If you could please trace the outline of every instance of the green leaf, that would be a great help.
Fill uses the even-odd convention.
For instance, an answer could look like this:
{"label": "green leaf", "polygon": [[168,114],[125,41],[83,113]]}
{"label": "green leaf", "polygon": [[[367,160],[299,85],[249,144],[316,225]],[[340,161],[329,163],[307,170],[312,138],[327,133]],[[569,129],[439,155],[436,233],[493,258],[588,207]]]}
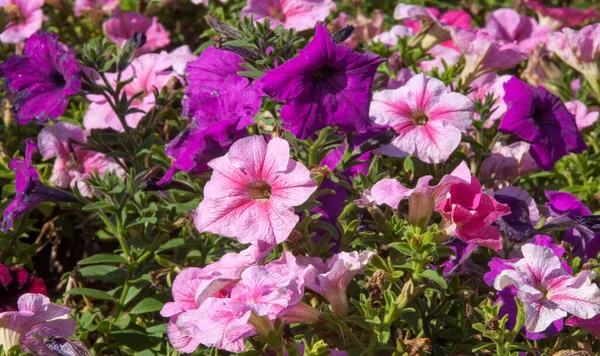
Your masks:
{"label": "green leaf", "polygon": [[408,256],[412,256],[413,250],[408,243],[404,242],[396,242],[394,243],[390,243],[388,246],[393,248],[397,250],[403,254]]}
{"label": "green leaf", "polygon": [[86,205],[82,207],[82,210],[87,211],[92,211],[101,210],[109,208],[113,208],[113,205],[105,201],[99,201],[94,203]]}
{"label": "green leaf", "polygon": [[84,267],[78,270],[79,273],[82,277],[101,280],[105,282],[109,282],[117,279],[124,280],[127,274],[124,270],[116,266],[106,265],[96,265]]}
{"label": "green leaf", "polygon": [[443,277],[439,275],[436,271],[430,270],[426,270],[421,273],[421,276],[431,280],[433,281],[442,287],[442,288],[447,289],[448,287],[446,282]]}
{"label": "green leaf", "polygon": [[87,265],[96,264],[109,263],[128,264],[127,260],[122,257],[118,255],[112,254],[97,254],[84,259],[78,262],[79,265]]}
{"label": "green leaf", "polygon": [[161,310],[165,302],[166,298],[162,298],[160,295],[155,297],[150,297],[143,300],[139,303],[131,310],[131,314],[134,315],[147,313],[154,312]]}
{"label": "green leaf", "polygon": [[65,294],[74,295],[79,295],[88,297],[93,299],[106,300],[107,300],[115,302],[118,301],[113,297],[107,293],[99,290],[88,288],[74,288],[70,290]]}
{"label": "green leaf", "polygon": [[164,323],[162,324],[161,324],[153,326],[146,328],[146,332],[150,334],[166,334],[168,330],[168,323]]}
{"label": "green leaf", "polygon": [[186,246],[186,240],[183,238],[176,238],[170,240],[158,248],[155,252],[158,253],[162,251],[174,248]]}

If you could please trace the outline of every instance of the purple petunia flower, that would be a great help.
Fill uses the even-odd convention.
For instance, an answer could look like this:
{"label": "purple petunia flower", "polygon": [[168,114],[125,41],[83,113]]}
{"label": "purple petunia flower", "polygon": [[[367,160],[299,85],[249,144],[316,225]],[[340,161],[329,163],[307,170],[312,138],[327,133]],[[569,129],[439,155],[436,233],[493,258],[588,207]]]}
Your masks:
{"label": "purple petunia flower", "polygon": [[39,180],[38,173],[32,165],[32,156],[33,152],[37,147],[32,141],[26,140],[26,159],[13,159],[8,167],[16,173],[15,186],[16,194],[13,200],[3,212],[3,218],[0,227],[0,231],[5,232],[12,228],[15,220],[19,218],[29,210],[42,203],[47,202],[78,202],[71,194],[64,191],[44,185]]}
{"label": "purple petunia flower", "polygon": [[454,251],[454,256],[452,256],[445,262],[441,265],[444,269],[443,276],[447,277],[455,275],[480,275],[484,272],[481,266],[471,261],[471,256],[476,252],[478,247],[476,244],[463,242],[461,239],[455,238],[448,244],[446,246]]}
{"label": "purple petunia flower", "polygon": [[0,78],[4,79],[8,89],[11,93],[17,95],[14,104],[15,118],[18,123],[23,125],[29,123],[35,119],[39,124],[44,124],[61,116],[64,112],[69,102],[68,97],[78,93],[81,88],[81,79],[75,55],[62,43],[58,41],[58,36],[41,30],[28,39],[25,46],[24,55],[13,55],[0,65]]}
{"label": "purple petunia flower", "polygon": [[317,25],[315,37],[298,56],[275,69],[268,71],[261,80],[264,91],[273,99],[285,102],[281,114],[285,127],[301,139],[305,139],[326,126],[336,126],[345,131],[365,132],[370,125],[369,110],[371,95],[370,91],[377,68],[384,60],[378,57],[357,53],[345,46],[336,44],[328,33],[325,25]]}
{"label": "purple petunia flower", "polygon": [[46,295],[46,287],[43,280],[30,275],[24,268],[14,267],[8,267],[0,264],[0,312],[11,311],[18,311],[17,302],[20,296],[27,293],[34,293]]}
{"label": "purple petunia flower", "polygon": [[504,133],[509,133],[519,137],[524,140],[531,143],[530,153],[540,168],[547,170],[551,170],[560,158],[570,153],[582,153],[587,147],[577,128],[574,116],[569,112],[559,97],[549,92],[543,87],[534,87],[514,77],[504,84],[505,93],[504,100],[508,108],[506,113],[499,126],[499,130]]}

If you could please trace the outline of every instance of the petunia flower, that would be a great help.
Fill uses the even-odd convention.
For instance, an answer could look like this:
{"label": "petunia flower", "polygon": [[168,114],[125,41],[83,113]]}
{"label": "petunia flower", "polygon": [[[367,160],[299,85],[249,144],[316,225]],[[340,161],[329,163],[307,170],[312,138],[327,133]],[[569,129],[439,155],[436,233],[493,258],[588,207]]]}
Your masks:
{"label": "petunia flower", "polygon": [[74,6],[74,10],[75,16],[79,17],[86,13],[90,13],[92,17],[93,17],[107,13],[111,13],[119,4],[119,0],[75,0]]}
{"label": "petunia flower", "polygon": [[383,32],[373,37],[372,42],[380,42],[389,47],[396,46],[398,43],[398,39],[408,36],[412,36],[413,32],[411,28],[401,25],[394,25],[389,31]]}
{"label": "petunia flower", "polygon": [[549,49],[569,65],[581,73],[591,86],[596,94],[600,93],[598,81],[600,78],[600,69],[598,63],[600,56],[600,24],[594,24],[583,27],[581,30],[574,30],[570,28],[566,28],[559,32],[554,32],[550,34]]}
{"label": "petunia flower", "polygon": [[292,28],[298,31],[307,30],[313,28],[318,22],[323,22],[336,7],[332,0],[274,0],[270,1],[258,0],[249,0],[247,4],[242,10],[242,17],[251,17],[256,21],[262,21],[266,18],[270,19],[273,26],[283,25],[288,29]]}
{"label": "petunia flower", "polygon": [[509,43],[503,44],[499,43],[491,36],[484,31],[477,29],[467,29],[453,28],[451,31],[452,38],[456,45],[463,54],[465,58],[465,67],[461,74],[461,78],[465,86],[478,77],[486,73],[508,69],[513,67],[526,59],[528,52],[522,49],[515,43]]}
{"label": "petunia flower", "polygon": [[445,72],[444,64],[447,66],[452,66],[458,63],[462,55],[459,51],[440,45],[435,45],[426,52],[434,57],[432,60],[426,60],[420,61],[418,65],[424,71],[429,72],[433,70],[433,68],[437,68],[440,75]]}
{"label": "petunia flower", "polygon": [[107,158],[101,153],[83,149],[76,142],[83,144],[87,141],[86,135],[84,130],[72,124],[64,122],[59,122],[54,125],[45,127],[38,136],[39,150],[41,155],[45,158],[49,158],[56,157],[50,182],[61,188],[77,187],[84,196],[91,196],[91,191],[89,185],[84,181],[97,171],[100,176],[103,176],[105,172],[111,171],[121,176],[125,176],[125,171],[111,158]]}
{"label": "petunia flower", "polygon": [[61,116],[66,110],[70,96],[78,93],[81,88],[81,79],[74,53],[58,40],[58,36],[42,31],[38,31],[29,38],[25,45],[24,55],[13,55],[0,65],[0,78],[4,79],[9,92],[15,95],[16,99],[13,106],[16,121],[20,124],[27,124],[35,119],[40,124],[44,124]]}
{"label": "petunia flower", "polygon": [[108,38],[117,45],[122,46],[136,33],[144,33],[146,36],[146,42],[142,47],[137,50],[138,54],[148,53],[165,47],[170,44],[169,32],[159,23],[157,17],[147,17],[137,12],[122,12],[118,11],[113,14],[111,18],[103,23],[103,28],[104,32]]}
{"label": "petunia flower", "polygon": [[585,9],[586,10],[576,8],[566,7],[557,8],[547,7],[541,2],[537,0],[525,0],[525,6],[537,13],[540,25],[545,25],[552,30],[558,30],[564,27],[577,27],[585,23],[593,22],[599,19],[599,15],[597,9],[593,8]]}
{"label": "petunia flower", "polygon": [[565,103],[564,102],[565,106],[570,113],[575,116],[576,125],[579,131],[582,131],[594,125],[598,119],[600,113],[597,111],[588,112],[588,107],[583,103],[577,100],[573,100]]}
{"label": "petunia flower", "polygon": [[9,164],[9,168],[15,172],[15,188],[16,194],[11,202],[6,208],[3,213],[2,222],[0,226],[0,231],[5,232],[9,230],[13,227],[15,221],[31,209],[44,202],[77,202],[74,196],[62,190],[46,186],[39,181],[38,173],[32,165],[32,159],[33,151],[38,147],[31,141],[27,139],[25,159],[14,158]]}
{"label": "petunia flower", "polygon": [[500,203],[508,205],[511,213],[501,217],[496,221],[495,225],[508,241],[512,243],[522,242],[532,237],[535,231],[534,227],[540,217],[540,214],[535,201],[528,192],[516,186],[508,186],[494,192],[494,199]]}
{"label": "petunia flower", "polygon": [[375,56],[357,53],[345,46],[336,44],[328,33],[325,25],[317,25],[314,39],[293,59],[272,70],[267,71],[261,82],[264,91],[273,99],[285,102],[281,114],[285,127],[301,139],[309,138],[317,131],[327,126],[336,126],[344,131],[364,133],[370,125],[368,113],[371,96],[371,88],[377,67],[385,60]]}
{"label": "petunia flower", "polygon": [[235,142],[225,156],[213,160],[208,164],[213,170],[212,176],[204,189],[204,199],[197,208],[194,220],[196,228],[201,232],[208,232],[236,238],[243,243],[257,244],[261,241],[271,244],[277,244],[286,240],[299,219],[292,207],[303,204],[317,188],[316,182],[311,179],[309,170],[301,164],[289,158],[289,145],[284,139],[274,138],[267,144],[261,136],[251,136]]}
{"label": "petunia flower", "polygon": [[241,65],[244,61],[239,55],[230,51],[222,50],[218,49],[211,45],[201,53],[198,59],[188,63],[185,71],[188,75],[187,81],[189,82],[188,91],[196,91],[200,89],[204,89],[210,91],[215,90],[219,90],[225,82],[232,78],[243,78],[236,73],[245,70]]}
{"label": "petunia flower", "polygon": [[566,320],[566,325],[584,329],[588,331],[598,339],[600,339],[600,314],[592,318],[587,319],[581,318],[577,316],[572,316]]}
{"label": "petunia flower", "polygon": [[431,176],[426,176],[419,178],[415,188],[411,189],[404,187],[401,183],[394,179],[384,179],[378,182],[371,188],[370,193],[373,201],[379,205],[385,204],[396,210],[401,200],[408,199],[409,203],[408,221],[413,225],[418,226],[426,226],[430,218],[434,211],[435,206],[441,201],[446,198],[451,186],[458,183],[467,183],[471,181],[471,174],[469,169],[465,162],[461,162],[451,173],[444,176],[437,185],[432,186],[428,183],[434,178]]}
{"label": "petunia flower", "polygon": [[[487,73],[474,80],[469,86],[474,89],[467,96],[474,101],[477,100],[484,102],[488,94],[493,94],[495,99],[494,103],[491,107],[491,110],[495,110],[490,115],[485,125],[486,129],[492,127],[496,121],[504,115],[507,109],[505,102],[501,99],[504,97],[504,89],[503,84],[509,80],[512,76],[506,75],[499,76],[494,73]],[[480,118],[478,113],[475,113],[476,120]]]}
{"label": "petunia flower", "polygon": [[69,308],[52,304],[48,298],[41,294],[32,294],[28,293],[21,296],[18,301],[18,311],[8,311],[0,313],[0,343],[6,352],[15,346],[20,345],[22,353],[30,352],[36,355],[53,354],[40,339],[48,337],[68,337],[72,335],[75,330],[76,324],[75,320],[69,318],[70,310]]}
{"label": "petunia flower", "polygon": [[577,128],[574,117],[566,108],[559,97],[550,93],[543,87],[533,87],[514,77],[504,84],[505,93],[504,100],[507,105],[508,109],[499,126],[499,132],[512,134],[532,144],[529,152],[540,168],[547,170],[551,170],[559,159],[570,153],[582,153],[587,147]]}
{"label": "petunia flower", "polygon": [[41,8],[44,4],[44,0],[0,0],[0,7],[2,7],[8,19],[5,29],[0,35],[0,42],[12,44],[16,44],[24,41],[41,29],[44,16]]}
{"label": "petunia flower", "polygon": [[448,197],[436,204],[435,210],[440,212],[443,218],[440,228],[448,235],[457,237],[461,240],[467,243],[471,243],[496,250],[502,249],[502,238],[499,234],[497,228],[491,225],[501,217],[510,214],[510,209],[508,205],[500,203],[490,196],[482,192],[481,184],[477,178],[471,177],[470,183],[459,183],[455,184],[450,187]]}
{"label": "petunia flower", "polygon": [[[145,114],[155,106],[155,102],[154,89],[160,90],[167,84],[173,74],[169,69],[172,65],[171,59],[168,53],[164,52],[157,54],[151,53],[140,56],[134,59],[131,63],[121,74],[121,81],[132,80],[122,88],[122,92],[126,94],[128,98],[132,98],[136,95],[138,95],[130,107],[142,111],[128,114],[125,118],[127,125],[131,128],[136,128],[139,123]],[[116,131],[123,132],[125,131],[120,120],[110,105],[102,95],[93,94],[86,96],[91,102],[83,120],[84,127],[88,130],[110,128]],[[116,89],[117,73],[107,73],[106,76],[111,86]]]}
{"label": "petunia flower", "polygon": [[181,76],[185,75],[186,71],[186,67],[188,63],[197,60],[198,56],[194,55],[191,50],[189,46],[183,45],[171,51],[169,55],[171,58],[172,66],[175,73]]}
{"label": "petunia flower", "polygon": [[474,105],[472,101],[461,94],[452,92],[448,93],[443,81],[420,74],[413,77],[402,87],[392,90],[384,90],[374,94],[370,112],[371,119],[377,124],[390,126],[398,133],[398,137],[390,144],[378,150],[379,153],[397,157],[405,157],[412,154],[421,160],[428,163],[443,163],[457,147],[461,140],[462,135],[471,124],[473,119]]}
{"label": "petunia flower", "polygon": [[380,10],[375,10],[372,18],[367,17],[360,12],[355,19],[343,12],[340,12],[337,18],[332,23],[340,28],[344,28],[350,25],[354,27],[354,31],[349,38],[348,38],[342,43],[350,48],[355,49],[360,43],[368,43],[373,38],[381,34],[384,20],[384,13]]}
{"label": "petunia flower", "polygon": [[509,185],[515,178],[524,176],[529,173],[538,169],[538,166],[530,154],[530,144],[523,142],[517,142],[507,145],[497,142],[492,149],[491,154],[483,161],[481,169],[480,175],[483,180],[488,180],[490,184],[497,188],[501,188]]}
{"label": "petunia flower", "polygon": [[487,18],[484,30],[497,40],[502,42],[509,43],[516,42],[520,48],[527,51],[531,51],[536,47],[538,43],[547,43],[549,30],[546,26],[539,25],[535,19],[520,14],[515,10],[508,8],[501,8],[490,13]]}
{"label": "petunia flower", "polygon": [[521,248],[524,257],[511,265],[515,270],[504,270],[496,278],[494,282],[494,288],[500,290],[513,285],[518,291],[517,297],[524,303],[526,318],[525,323],[528,330],[532,332],[541,332],[545,330],[555,321],[563,318],[569,314],[585,319],[591,319],[600,313],[600,289],[590,281],[595,277],[594,273],[586,269],[576,276],[572,276],[564,270],[559,259],[549,247],[527,244]]}
{"label": "petunia flower", "polygon": [[471,243],[467,243],[457,238],[451,240],[446,246],[454,252],[454,255],[449,257],[448,261],[444,262],[440,267],[444,267],[443,276],[446,277],[457,275],[473,275],[477,273],[483,274],[482,268],[471,260],[471,256],[478,250],[478,245]]}
{"label": "petunia flower", "polygon": [[10,311],[14,311],[18,310],[18,306],[17,302],[20,297],[27,293],[32,293],[46,295],[47,290],[43,280],[30,275],[24,268],[18,267],[10,267],[0,264],[0,312]]}

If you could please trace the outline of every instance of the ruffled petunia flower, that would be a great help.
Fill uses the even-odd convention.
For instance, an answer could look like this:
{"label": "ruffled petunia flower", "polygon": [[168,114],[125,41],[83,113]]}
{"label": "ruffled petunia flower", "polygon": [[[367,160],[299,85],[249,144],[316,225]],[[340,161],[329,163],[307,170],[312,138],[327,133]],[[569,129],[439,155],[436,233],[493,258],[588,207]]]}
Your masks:
{"label": "ruffled petunia flower", "polygon": [[557,8],[547,7],[540,1],[536,0],[526,0],[525,3],[526,7],[536,12],[537,13],[540,25],[545,25],[551,30],[558,30],[564,27],[577,27],[583,24],[593,22],[600,18],[597,9],[593,8],[585,9],[586,10],[576,8],[566,7]]}
{"label": "ruffled petunia flower", "polygon": [[594,125],[597,121],[600,114],[598,111],[589,111],[587,106],[583,103],[577,100],[575,100],[564,103],[567,110],[575,117],[576,125],[580,132]]}
{"label": "ruffled petunia flower", "polygon": [[75,15],[79,17],[88,12],[92,17],[96,17],[101,16],[105,13],[110,13],[119,6],[119,0],[75,0],[74,7],[74,11]]}
{"label": "ruffled petunia flower", "polygon": [[527,59],[528,52],[522,49],[516,43],[509,43],[503,44],[499,43],[490,35],[484,31],[477,29],[467,29],[453,28],[451,31],[452,38],[459,49],[463,54],[465,58],[465,67],[461,74],[461,78],[465,86],[478,77],[486,73],[508,69],[513,67]]}
{"label": "ruffled petunia flower", "polygon": [[497,142],[492,149],[491,155],[486,158],[483,162],[480,173],[482,179],[487,180],[496,188],[501,188],[510,185],[515,178],[521,177],[539,168],[535,161],[530,154],[530,144],[523,142],[517,142],[507,145]]}
{"label": "ruffled petunia flower", "polygon": [[44,2],[43,0],[0,0],[0,5],[3,9],[8,21],[4,31],[0,35],[0,42],[12,44],[16,44],[24,41],[41,29],[44,16],[42,9]]}
{"label": "ruffled petunia flower", "polygon": [[256,21],[262,21],[266,18],[269,18],[273,26],[283,25],[287,29],[292,28],[298,31],[307,30],[313,28],[317,23],[322,22],[329,16],[330,12],[336,9],[334,2],[331,0],[272,0],[268,1],[260,0],[249,0],[247,4],[242,10],[242,17],[251,17]]}
{"label": "ruffled petunia flower", "polygon": [[[168,53],[162,52],[158,54],[151,53],[140,56],[133,60],[131,64],[121,73],[121,81],[133,80],[122,88],[122,93],[126,94],[129,99],[138,95],[130,107],[142,111],[128,114],[125,118],[127,125],[131,128],[136,128],[139,123],[145,114],[155,106],[155,102],[154,89],[159,90],[166,86],[173,74],[170,69],[172,65],[171,59]],[[84,126],[87,130],[110,128],[116,131],[123,132],[125,131],[121,122],[116,114],[110,105],[102,95],[93,94],[86,96],[91,102],[83,120]],[[106,77],[111,85],[116,89],[117,73],[106,73]]]}
{"label": "ruffled petunia flower", "polygon": [[535,19],[520,14],[515,10],[508,8],[501,8],[490,13],[487,18],[484,30],[497,40],[502,42],[509,43],[516,42],[519,47],[527,51],[531,51],[536,47],[538,43],[547,43],[549,30],[546,26],[539,25]]}
{"label": "ruffled petunia flower", "polygon": [[18,301],[18,311],[8,311],[0,313],[0,344],[5,350],[9,350],[13,347],[19,345],[24,353],[28,352],[37,355],[48,355],[53,354],[44,344],[42,339],[49,337],[68,337],[72,335],[75,330],[76,324],[75,320],[69,318],[70,310],[69,308],[52,304],[48,298],[41,294],[32,294],[28,293],[21,296]]}
{"label": "ruffled petunia flower", "polygon": [[336,126],[345,131],[364,133],[370,125],[368,113],[371,96],[371,88],[377,67],[385,60],[375,56],[361,54],[353,51],[349,48],[335,43],[324,25],[317,25],[314,39],[303,49],[297,57],[266,73],[261,79],[263,90],[273,99],[285,102],[281,114],[285,127],[302,140],[311,136],[317,131],[327,126]]}
{"label": "ruffled petunia flower", "polygon": [[81,79],[74,53],[58,40],[58,36],[40,30],[28,39],[25,46],[24,55],[13,55],[0,65],[0,78],[4,79],[9,92],[16,96],[13,106],[16,121],[23,125],[35,120],[40,124],[44,124],[61,116],[66,110],[70,96],[78,93],[81,88]]}
{"label": "ruffled petunia flower", "polygon": [[551,248],[532,244],[526,244],[521,248],[523,258],[511,264],[514,270],[508,269],[501,272],[495,279],[494,286],[497,290],[502,290],[507,287],[514,286],[518,292],[517,297],[524,303],[526,318],[525,322],[527,329],[532,332],[541,332],[545,330],[555,321],[563,318],[569,314],[585,319],[591,319],[600,313],[600,289],[591,281],[595,276],[594,272],[587,270],[581,271],[576,277],[565,271],[559,259]]}
{"label": "ruffled petunia flower", "polygon": [[18,267],[10,267],[0,264],[0,312],[10,311],[14,311],[18,310],[18,304],[17,304],[19,297],[27,293],[32,293],[46,295],[46,287],[44,281],[29,274],[24,268]]}
{"label": "ruffled petunia flower", "polygon": [[204,199],[196,210],[194,222],[199,232],[208,232],[236,238],[243,243],[257,244],[261,241],[270,244],[278,244],[288,238],[299,218],[294,212],[293,207],[303,204],[317,188],[316,182],[311,179],[309,170],[301,164],[289,158],[289,145],[284,139],[274,138],[267,144],[261,136],[251,136],[235,142],[225,156],[213,160],[208,164],[213,170],[212,176],[204,189]]}
{"label": "ruffled petunia flower", "polygon": [[45,127],[38,136],[38,142],[40,154],[45,158],[49,158],[56,157],[50,182],[62,188],[77,187],[84,196],[91,196],[91,191],[89,185],[84,181],[97,171],[100,176],[103,176],[105,172],[111,171],[121,176],[125,176],[125,171],[111,158],[107,158],[101,153],[83,149],[78,144],[86,144],[87,138],[84,130],[72,124],[64,122],[59,122],[54,125]]}
{"label": "ruffled petunia flower", "polygon": [[458,183],[451,186],[449,190],[448,197],[436,204],[435,210],[442,214],[443,220],[439,227],[448,235],[455,236],[467,243],[471,243],[496,250],[502,249],[502,239],[496,227],[491,225],[501,217],[510,214],[510,209],[508,205],[500,203],[492,197],[482,192],[481,184],[477,178],[471,177],[470,183]]}
{"label": "ruffled petunia flower", "polygon": [[547,170],[551,170],[559,159],[570,153],[582,153],[587,147],[577,128],[574,116],[569,112],[559,97],[549,92],[543,87],[533,87],[514,77],[504,84],[505,94],[504,99],[508,109],[499,126],[499,132],[509,133],[531,143],[530,153],[540,168]]}
{"label": "ruffled petunia flower", "polygon": [[421,160],[428,163],[443,163],[457,147],[461,140],[462,135],[471,124],[473,119],[474,105],[472,101],[459,93],[447,92],[447,88],[442,81],[420,74],[411,78],[406,85],[394,90],[384,90],[374,94],[370,112],[371,119],[377,124],[390,126],[398,133],[398,137],[390,144],[378,150],[379,153],[397,157],[405,157],[412,154]]}
{"label": "ruffled petunia flower", "polygon": [[431,176],[426,176],[419,178],[416,187],[412,189],[404,187],[401,183],[394,179],[384,179],[376,183],[368,193],[371,197],[365,197],[365,201],[372,201],[379,205],[385,204],[396,210],[401,200],[408,199],[409,203],[408,221],[413,225],[418,226],[426,226],[434,211],[435,206],[441,201],[446,198],[451,186],[458,183],[464,183],[468,184],[471,180],[471,174],[469,169],[465,162],[461,162],[461,164],[450,173],[444,176],[437,185],[432,186],[428,183],[434,178]]}
{"label": "ruffled petunia flower", "polygon": [[0,231],[5,232],[9,230],[13,227],[15,221],[31,209],[44,202],[77,202],[74,196],[62,190],[46,186],[39,181],[38,173],[32,165],[32,157],[34,150],[38,147],[31,141],[27,139],[25,159],[15,158],[9,163],[9,168],[15,172],[15,187],[16,195],[4,211],[1,225],[0,226]]}
{"label": "ruffled petunia flower", "polygon": [[158,21],[158,17],[147,17],[137,12],[124,12],[116,11],[111,18],[103,23],[104,32],[108,38],[117,45],[122,46],[136,33],[144,33],[146,36],[146,43],[136,51],[140,54],[152,52],[165,47],[170,44],[169,32]]}

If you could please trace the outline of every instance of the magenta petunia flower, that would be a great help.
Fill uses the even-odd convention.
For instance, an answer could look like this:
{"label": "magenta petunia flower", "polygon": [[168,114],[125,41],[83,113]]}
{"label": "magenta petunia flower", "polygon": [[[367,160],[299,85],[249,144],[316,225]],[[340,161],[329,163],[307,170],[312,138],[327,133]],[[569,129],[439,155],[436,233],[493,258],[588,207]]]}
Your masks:
{"label": "magenta petunia flower", "polygon": [[274,245],[286,240],[299,219],[292,207],[303,204],[317,188],[316,182],[311,179],[309,170],[301,164],[289,158],[289,145],[284,139],[274,138],[267,144],[261,136],[251,136],[235,142],[225,156],[213,160],[208,164],[213,170],[212,176],[204,189],[204,199],[196,210],[194,221],[196,228],[201,232],[209,232],[237,238],[240,242],[255,244],[262,242]]}
{"label": "magenta petunia flower", "polygon": [[16,96],[13,109],[15,113],[15,118],[18,123],[23,125],[29,123],[35,119],[39,124],[44,124],[50,120],[55,120],[64,113],[68,104],[70,95],[77,94],[81,88],[81,79],[74,53],[58,40],[58,36],[40,30],[28,39],[25,46],[24,55],[13,55],[0,65],[0,78],[4,79],[9,92]]}
{"label": "magenta petunia flower", "polygon": [[119,6],[119,0],[75,0],[74,7],[74,12],[77,17],[81,16],[85,13],[98,14],[109,13]]}
{"label": "magenta petunia flower", "polygon": [[525,3],[526,7],[536,12],[538,16],[541,25],[545,25],[552,30],[558,30],[564,27],[577,27],[585,23],[594,22],[600,18],[597,9],[593,8],[585,9],[586,10],[567,7],[556,8],[546,7],[541,1],[535,0],[526,0]]}
{"label": "magenta petunia flower", "polygon": [[0,0],[0,7],[2,7],[8,19],[5,29],[0,35],[0,42],[14,44],[22,42],[41,29],[44,16],[41,8],[44,4],[44,0]]}
{"label": "magenta petunia flower", "polygon": [[443,220],[440,227],[446,234],[457,237],[461,240],[467,243],[471,243],[496,250],[502,249],[502,239],[496,227],[491,225],[503,216],[510,214],[510,209],[508,205],[500,203],[492,197],[482,192],[481,184],[477,178],[471,177],[470,183],[459,183],[455,184],[450,187],[448,197],[436,204],[435,210],[442,214]]}
{"label": "magenta petunia flower", "polygon": [[472,101],[459,93],[447,92],[447,88],[442,81],[420,74],[411,78],[406,85],[394,90],[385,90],[375,93],[370,111],[371,120],[380,125],[388,125],[398,133],[398,137],[390,144],[378,150],[379,153],[397,157],[405,157],[412,154],[421,160],[428,163],[443,163],[457,147],[461,140],[462,135],[471,124],[473,119],[474,105]]}
{"label": "magenta petunia flower", "polygon": [[2,221],[0,227],[0,231],[5,232],[12,228],[15,220],[19,218],[28,211],[38,205],[45,202],[76,202],[77,200],[70,194],[59,189],[49,187],[41,183],[37,172],[32,165],[32,158],[33,152],[37,147],[32,141],[26,140],[26,152],[25,159],[16,158],[11,161],[8,167],[15,172],[15,187],[16,195],[4,211]]}
{"label": "magenta petunia flower", "polygon": [[333,0],[271,0],[267,1],[261,0],[249,0],[247,4],[242,10],[242,17],[252,17],[256,21],[262,21],[266,18],[270,19],[273,26],[283,25],[287,28],[292,28],[298,31],[307,30],[313,28],[316,24],[325,20],[332,10],[336,8]]}
{"label": "magenta petunia flower", "polygon": [[585,319],[591,319],[600,313],[600,289],[590,280],[595,276],[593,272],[586,270],[580,272],[577,276],[573,276],[564,269],[559,259],[551,248],[532,244],[526,244],[521,248],[523,258],[511,264],[514,270],[508,269],[501,272],[494,281],[494,287],[498,290],[502,290],[507,287],[514,286],[518,292],[517,296],[524,303],[526,315],[525,325],[530,332],[541,332],[545,330],[555,321],[563,318],[569,314]]}
{"label": "magenta petunia flower", "polygon": [[501,8],[490,13],[487,18],[484,30],[497,40],[501,42],[510,43],[516,42],[521,49],[528,51],[533,50],[540,43],[548,43],[548,36],[549,30],[547,26],[538,25],[537,21],[530,17],[522,15],[510,8]]}
{"label": "magenta petunia flower", "polygon": [[598,339],[600,339],[600,314],[592,318],[586,319],[575,316],[572,316],[566,320],[566,325],[584,329],[588,331]]}
{"label": "magenta petunia flower", "polygon": [[21,295],[18,301],[18,311],[8,311],[0,313],[0,345],[3,345],[4,350],[8,350],[14,346],[21,345],[21,352],[28,352],[37,355],[45,355],[54,354],[44,344],[42,340],[47,337],[67,337],[72,335],[75,330],[76,324],[75,320],[69,318],[70,310],[69,308],[52,304],[48,298],[41,294],[28,294]]}
{"label": "magenta petunia flower", "polygon": [[336,44],[328,33],[325,25],[317,25],[315,37],[297,57],[266,73],[261,79],[263,90],[274,99],[285,102],[280,114],[286,128],[301,139],[305,139],[326,126],[338,126],[341,130],[365,132],[370,124],[368,114],[372,83],[378,66],[384,61],[378,57],[357,53],[345,46]]}
{"label": "magenta petunia flower", "polygon": [[[102,154],[97,152],[81,149],[76,142],[83,143],[87,141],[86,135],[84,130],[72,124],[64,122],[59,122],[54,125],[45,127],[38,136],[38,142],[40,154],[45,158],[49,158],[56,157],[50,182],[62,188],[77,187],[84,196],[91,196],[91,191],[89,185],[84,181],[97,171],[102,176],[105,172],[110,171],[117,173],[121,176],[125,176],[125,171],[111,158],[107,158]],[[76,141],[70,144],[69,140]]]}
{"label": "magenta petunia flower", "polygon": [[533,87],[514,77],[504,84],[505,93],[504,100],[507,105],[508,109],[499,126],[499,131],[512,134],[526,141],[531,143],[530,153],[540,168],[547,170],[551,170],[560,158],[570,153],[582,153],[587,147],[577,128],[573,115],[569,112],[559,97],[549,92],[543,87]]}
{"label": "magenta petunia flower", "polygon": [[570,113],[575,116],[576,125],[579,131],[582,131],[594,125],[597,121],[600,114],[598,111],[589,111],[587,106],[583,102],[576,100],[565,102],[565,106]]}
{"label": "magenta petunia flower", "polygon": [[124,12],[116,11],[111,18],[103,23],[104,32],[109,39],[117,45],[122,46],[136,33],[144,33],[146,36],[146,43],[136,51],[140,54],[152,52],[158,49],[165,47],[170,44],[169,32],[159,23],[157,17],[147,17],[137,12]]}
{"label": "magenta petunia flower", "polygon": [[19,297],[27,293],[33,293],[46,295],[46,287],[43,280],[30,275],[24,268],[16,267],[8,267],[0,264],[0,292],[0,312],[10,311],[14,311],[18,310],[18,304],[17,304]]}

